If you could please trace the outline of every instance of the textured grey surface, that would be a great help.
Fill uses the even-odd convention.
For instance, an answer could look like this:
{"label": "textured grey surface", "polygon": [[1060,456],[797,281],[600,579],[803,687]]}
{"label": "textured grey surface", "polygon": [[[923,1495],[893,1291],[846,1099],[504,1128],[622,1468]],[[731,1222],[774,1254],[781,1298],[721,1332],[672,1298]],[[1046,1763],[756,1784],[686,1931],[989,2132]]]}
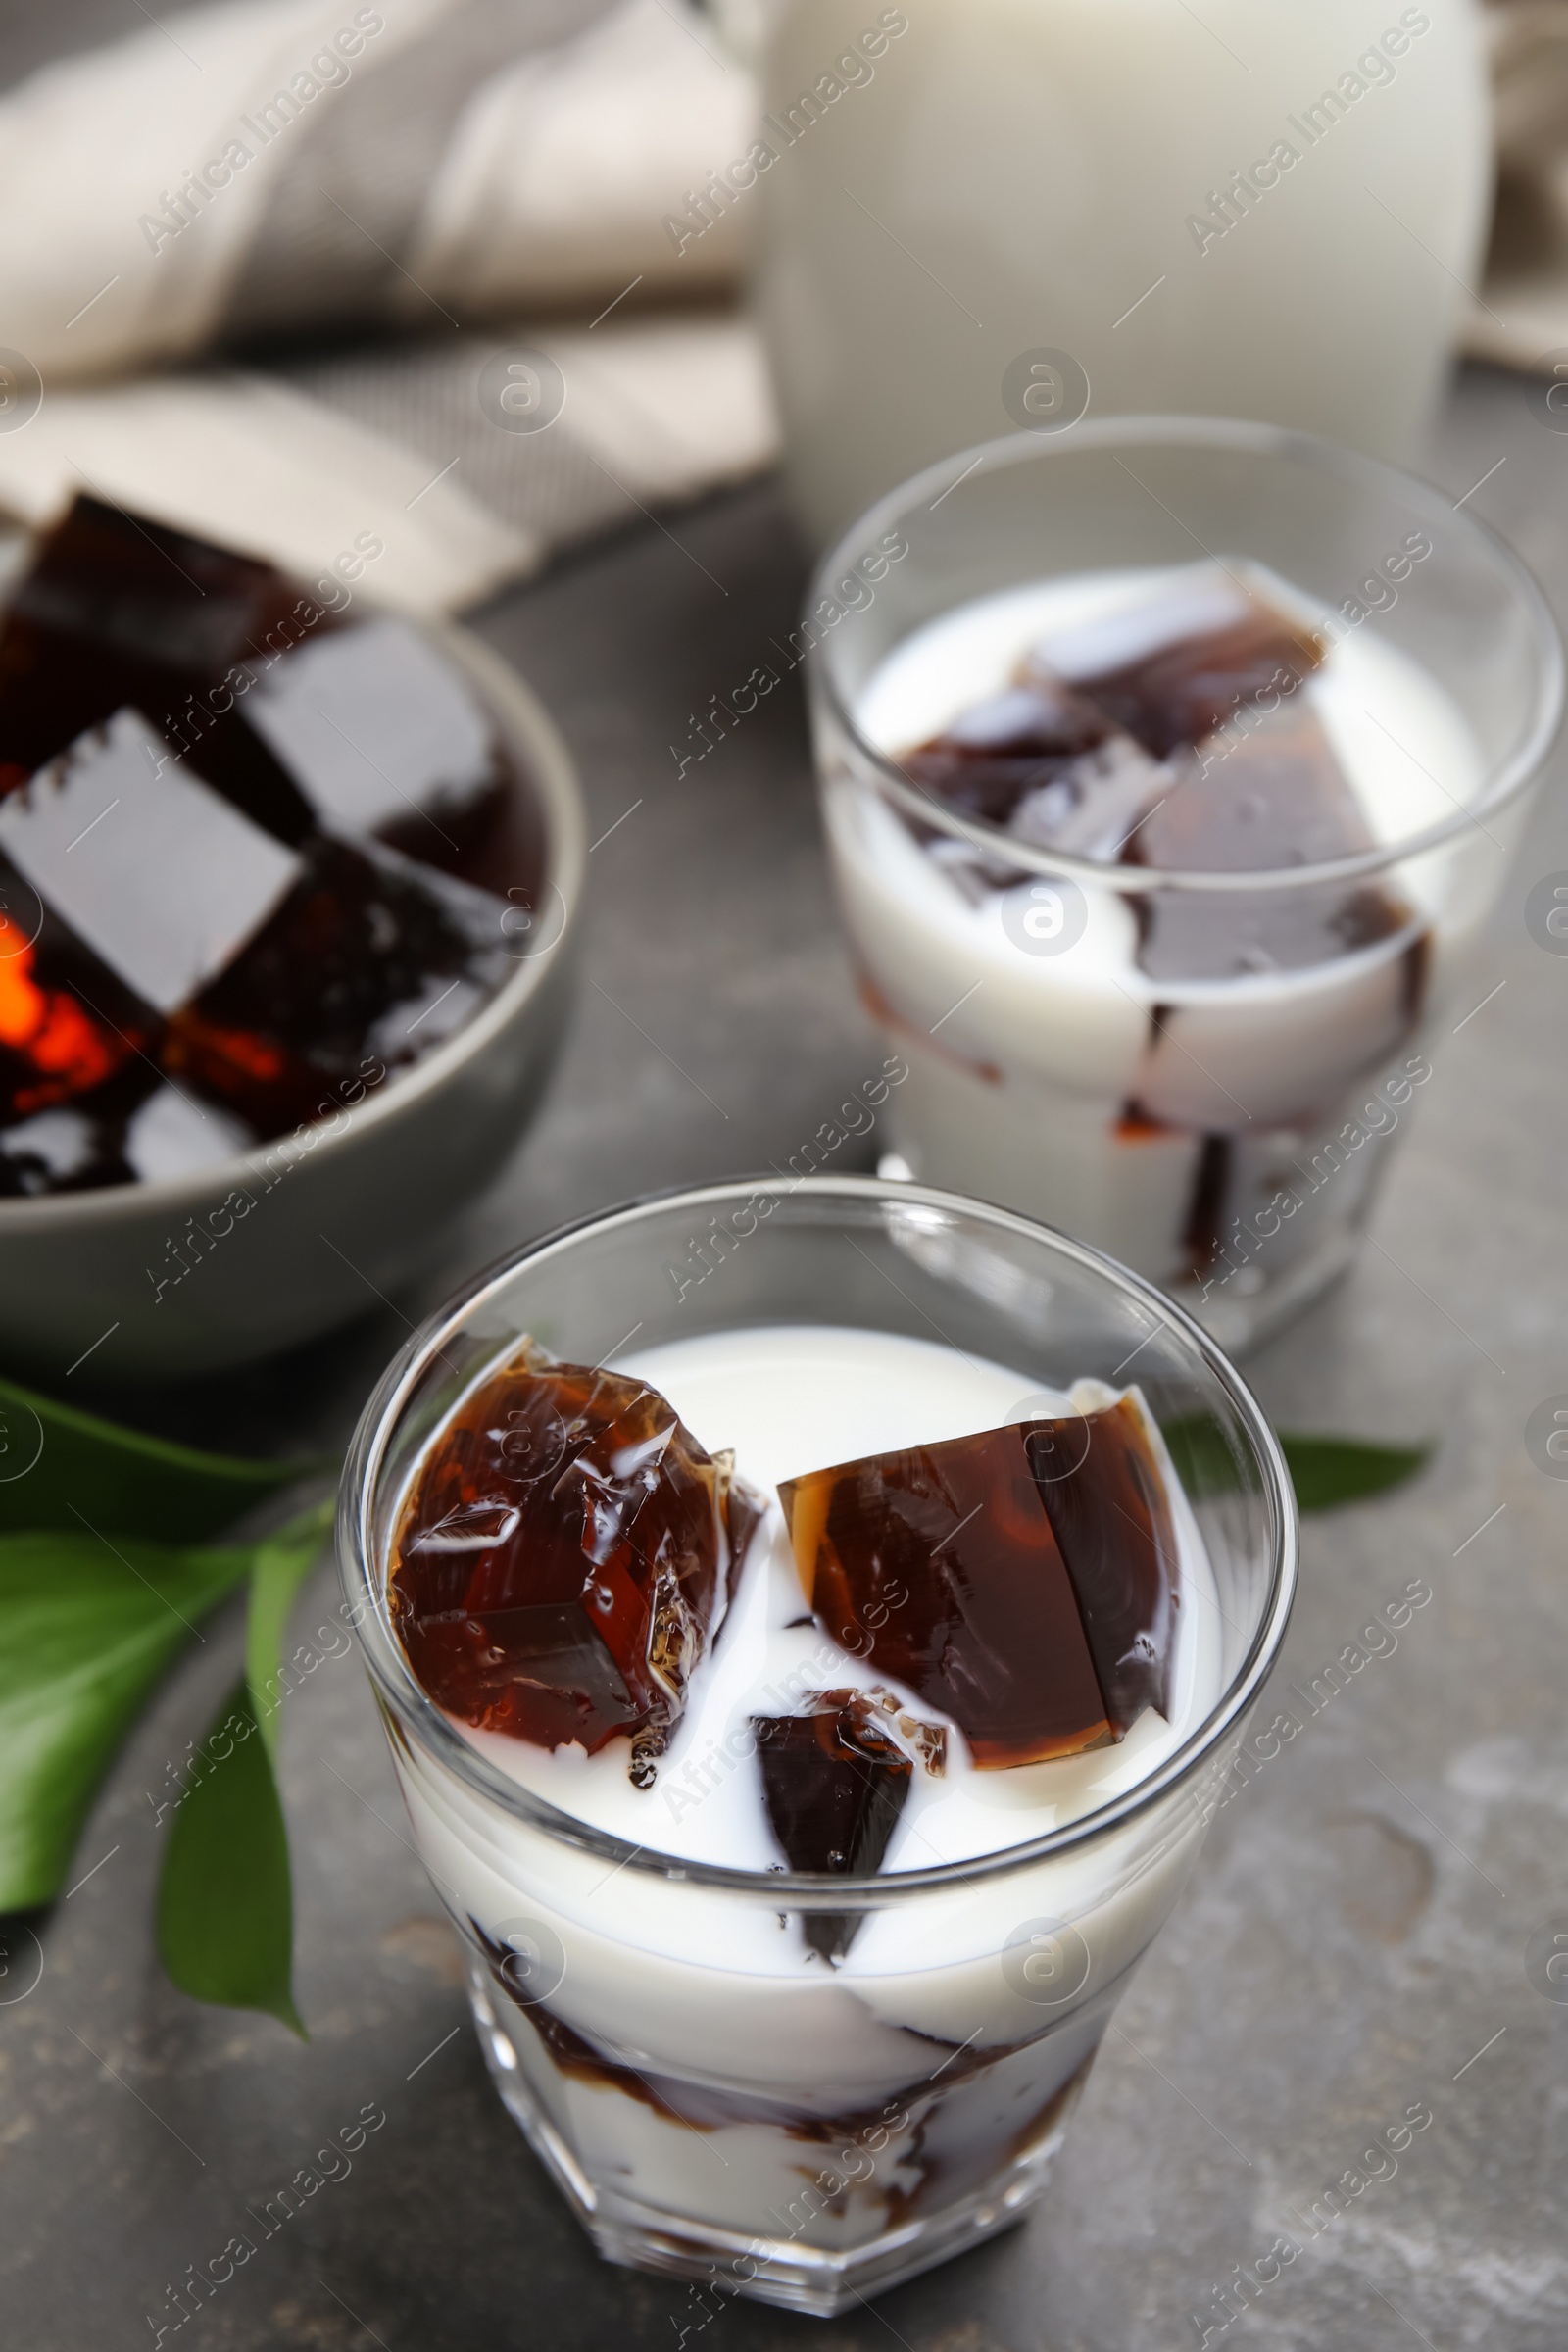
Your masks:
{"label": "textured grey surface", "polygon": [[[406,1831],[358,1663],[329,1660],[289,1705],[283,1766],[297,1860],[302,2047],[270,2022],[199,2008],[165,1984],[151,1950],[155,1796],[235,1671],[238,1623],[220,1620],[146,1717],[91,1818],[76,1869],[97,1872],[38,1927],[43,1968],[18,1931],[0,2006],[0,2309],[28,2352],[152,2342],[169,2286],[243,2231],[259,2251],[179,2333],[190,2344],[428,2351],[815,2345],[822,2352],[1160,2352],[1199,2344],[1227,2277],[1255,2263],[1412,2103],[1434,2122],[1269,2283],[1228,2334],[1260,2347],[1559,2352],[1568,2332],[1562,2184],[1568,2153],[1568,2011],[1527,1981],[1526,1939],[1568,1900],[1566,1486],[1541,1475],[1523,1445],[1531,1409],[1568,1385],[1568,1273],[1560,1213],[1568,1131],[1561,1075],[1568,964],[1532,944],[1521,911],[1530,882],[1568,861],[1568,818],[1553,788],[1501,913],[1474,1017],[1434,1052],[1435,1072],[1356,1277],[1250,1367],[1284,1424],[1441,1439],[1435,1465],[1400,1498],[1308,1523],[1302,1592],[1275,1695],[1304,1727],[1217,1819],[1196,1883],[1117,2016],[1043,2211],[1014,2234],[835,2324],[727,2304],[710,2319],[685,2290],[598,2264],[485,2082],[447,1935]],[[446,1281],[551,1223],[642,1188],[782,1161],[875,1058],[827,905],[798,699],[783,691],[677,778],[690,713],[742,678],[792,620],[801,564],[764,487],[623,538],[493,608],[479,625],[545,694],[580,760],[593,816],[590,986],[548,1108],[497,1195],[454,1241]],[[1503,459],[1471,507],[1510,535],[1565,608],[1568,439],[1539,429],[1513,380],[1472,375],[1450,407],[1433,468],[1457,496]],[[236,1447],[342,1435],[404,1324],[381,1308],[365,1326],[304,1359],[165,1403],[168,1422]],[[368,2102],[387,2116],[342,2177],[269,2239],[248,2219]],[[1412,1578],[1434,1598],[1316,1714],[1295,1697]],[[335,1597],[323,1573],[295,1619],[307,1635]]]}

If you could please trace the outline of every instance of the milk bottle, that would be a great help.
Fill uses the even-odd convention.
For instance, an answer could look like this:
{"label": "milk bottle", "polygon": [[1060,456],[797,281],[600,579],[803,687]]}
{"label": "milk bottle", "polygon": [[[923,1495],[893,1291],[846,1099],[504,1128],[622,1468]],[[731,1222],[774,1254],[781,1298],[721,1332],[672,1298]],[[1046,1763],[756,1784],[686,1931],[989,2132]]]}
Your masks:
{"label": "milk bottle", "polygon": [[757,157],[755,293],[783,415],[792,497],[817,539],[925,463],[1017,426],[1061,430],[1081,413],[1210,413],[1294,425],[1399,463],[1419,447],[1480,263],[1490,193],[1490,143],[1478,10],[1467,0],[790,0],[775,17],[762,70],[766,164]]}

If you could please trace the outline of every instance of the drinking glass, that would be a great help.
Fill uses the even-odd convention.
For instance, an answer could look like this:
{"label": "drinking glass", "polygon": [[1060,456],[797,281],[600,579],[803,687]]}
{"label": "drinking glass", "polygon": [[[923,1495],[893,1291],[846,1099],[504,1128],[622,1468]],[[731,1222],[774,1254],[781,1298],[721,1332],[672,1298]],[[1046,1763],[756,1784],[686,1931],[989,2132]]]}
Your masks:
{"label": "drinking glass", "polygon": [[[899,1161],[916,1178],[998,1200],[1068,1230],[1168,1288],[1233,1351],[1255,1344],[1306,1304],[1350,1263],[1390,1152],[1478,987],[1478,949],[1503,884],[1561,709],[1562,649],[1539,589],[1509,551],[1446,496],[1377,463],[1272,426],[1191,418],[1118,418],[999,441],[933,466],[868,511],[824,563],[802,622],[822,805],[837,889],[865,1002],[911,1069],[890,1111]],[[1031,846],[920,789],[860,726],[861,695],[881,663],[913,631],[973,601],[1022,586],[1204,562],[1264,566],[1298,594],[1347,679],[1380,677],[1394,700],[1348,715],[1396,797],[1423,796],[1442,815],[1353,856],[1264,870],[1200,872],[1093,861]],[[1457,797],[1430,773],[1434,752],[1399,699],[1415,685],[1428,701],[1420,723],[1462,745],[1473,788]],[[1198,944],[1184,979],[1152,976],[1143,943],[1153,926]],[[1269,949],[1307,925],[1347,943],[1324,958]],[[1222,952],[1243,921],[1259,948],[1243,972]]]}
{"label": "drinking glass", "polygon": [[[830,2315],[1005,2228],[1037,2198],[1114,2005],[1181,1889],[1284,1632],[1296,1580],[1297,1531],[1290,1478],[1261,1411],[1212,1340],[1158,1292],[1083,1246],[1006,1211],[900,1182],[818,1177],[717,1184],[632,1203],[557,1232],[478,1277],[406,1346],[365,1411],[345,1473],[338,1527],[341,1572],[419,1850],[466,1948],[479,2042],[501,2097],[604,2256],[808,2312]],[[439,1710],[414,1678],[386,1609],[387,1566],[403,1498],[453,1405],[532,1335],[561,1358],[599,1365],[628,1346],[781,1323],[911,1335],[1017,1368],[1023,1393],[1092,1375],[1139,1386],[1182,1473],[1213,1572],[1217,1700],[1186,1740],[1130,1789],[1067,1824],[974,1859],[860,1877],[715,1866],[630,1842],[553,1807],[500,1770]],[[779,1957],[778,1915],[823,1912],[858,1925],[843,1966],[809,1972]]]}

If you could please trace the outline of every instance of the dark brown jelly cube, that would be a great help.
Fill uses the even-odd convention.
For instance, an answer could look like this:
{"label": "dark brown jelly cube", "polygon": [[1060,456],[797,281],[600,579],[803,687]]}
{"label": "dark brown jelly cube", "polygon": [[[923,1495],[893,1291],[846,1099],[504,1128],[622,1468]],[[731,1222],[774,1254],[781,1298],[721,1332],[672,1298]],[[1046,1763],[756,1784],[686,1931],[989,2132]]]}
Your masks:
{"label": "dark brown jelly cube", "polygon": [[832,1638],[953,1717],[981,1768],[1003,1768],[1079,1753],[1122,1738],[1145,1705],[1165,1708],[1178,1557],[1158,1471],[1133,1404],[1125,1400],[1102,1413],[1022,1424],[808,1474],[779,1488],[798,1565],[815,1617]]}
{"label": "dark brown jelly cube", "polygon": [[[301,589],[273,566],[82,495],[41,543],[32,565],[16,589],[0,632],[0,792],[24,780],[81,733],[127,704],[138,709],[179,748],[176,730],[194,696],[205,702],[231,665],[265,656],[268,637],[289,622],[299,635]],[[292,842],[308,829],[311,812],[289,777],[230,710],[204,725],[214,784],[259,822]]]}
{"label": "dark brown jelly cube", "polygon": [[245,555],[87,494],[79,494],[60,523],[45,536],[14,599],[13,611],[46,626],[68,630],[173,668],[208,666],[241,657],[251,632],[264,628],[289,609],[299,591],[270,561]]}
{"label": "dark brown jelly cube", "polygon": [[[1367,820],[1316,716],[1304,709],[1283,709],[1241,739],[1224,738],[1176,763],[1174,783],[1126,846],[1125,860],[1158,868],[1215,872],[1274,870],[1354,855],[1374,846]],[[1140,965],[1159,979],[1220,978],[1309,967],[1358,951],[1408,927],[1409,909],[1379,886],[1317,885],[1294,893],[1273,889],[1255,902],[1244,894],[1173,892],[1138,900]]]}
{"label": "dark brown jelly cube", "polygon": [[[792,1871],[826,1875],[872,1875],[879,1869],[910,1788],[913,1765],[879,1721],[879,1711],[866,1694],[845,1689],[806,1694],[791,1716],[752,1718],[766,1815],[774,1837]],[[803,1912],[801,1922],[807,1945],[830,1961],[843,1956],[860,1923],[857,1914]]]}
{"label": "dark brown jelly cube", "polygon": [[293,608],[300,591],[277,567],[83,493],[43,540],[12,602],[12,614],[43,629],[89,639],[100,648],[174,670],[214,670],[246,656],[252,634],[259,635]]}
{"label": "dark brown jelly cube", "polygon": [[165,1068],[232,1107],[266,1137],[329,1112],[343,1094],[411,1064],[462,1022],[514,968],[506,952],[501,902],[367,842],[363,847],[314,834],[300,848],[305,871],[273,914],[224,970],[170,1020],[163,1057]]}
{"label": "dark brown jelly cube", "polygon": [[1108,1720],[1120,1740],[1149,1706],[1167,1717],[1179,1590],[1179,1553],[1164,1483],[1137,1404],[1125,1396],[1114,1405],[1077,1419],[1023,1424],[1024,1449],[1075,1592]]}
{"label": "dark brown jelly cube", "polygon": [[898,1451],[808,1474],[779,1488],[796,1558],[813,1614],[829,1637],[912,1690],[956,1722],[980,1766],[998,1768],[1071,1754],[1112,1739],[1070,1580],[1041,1500],[1018,1426],[933,1446]]}
{"label": "dark brown jelly cube", "polygon": [[159,737],[140,714],[126,707],[74,742],[21,788],[0,799],[0,851],[35,890],[41,903],[148,1004],[169,1014],[217,978],[279,906],[301,871],[293,854],[162,751]]}
{"label": "dark brown jelly cube", "polygon": [[[1233,624],[1165,641],[1151,652],[1112,669],[1072,678],[1072,692],[1158,760],[1201,742],[1244,709],[1256,709],[1295,691],[1323,662],[1321,641],[1258,598]],[[1049,643],[1025,673],[1032,683],[1037,673],[1050,677]]]}
{"label": "dark brown jelly cube", "polygon": [[278,661],[251,664],[244,719],[298,785],[321,829],[347,835],[400,836],[396,845],[446,866],[459,855],[463,830],[483,824],[506,781],[493,724],[460,671],[426,636],[404,619],[383,615],[318,634]]}
{"label": "dark brown jelly cube", "polygon": [[1112,730],[1096,709],[1057,681],[1044,679],[1009,690],[969,708],[942,734],[901,757],[901,765],[911,780],[947,804],[997,826],[1004,827],[1023,799],[1059,780],[1072,781],[1084,755],[1101,747]]}
{"label": "dark brown jelly cube", "polygon": [[790,1716],[753,1718],[769,1825],[792,1870],[809,1873],[869,1875],[878,1869],[910,1788],[912,1763],[879,1721],[877,1708],[861,1693],[845,1689],[806,1694]]}
{"label": "dark brown jelly cube", "polygon": [[[0,858],[0,1195],[42,1193],[129,1180],[120,1145],[125,1120],[158,1084],[158,1071],[149,1058],[163,1027],[158,1015],[81,945],[73,932],[44,908],[40,922],[37,897],[24,879]],[[60,1132],[60,1117],[68,1112],[82,1128],[74,1140]],[[53,1116],[55,1132],[47,1138],[34,1122]]]}
{"label": "dark brown jelly cube", "polygon": [[1336,859],[1374,847],[1366,816],[1314,712],[1292,707],[1257,720],[1245,737],[1222,737],[1194,757],[1177,760],[1167,790],[1128,845],[1125,861],[1160,868],[1222,872],[1276,869]]}
{"label": "dark brown jelly cube", "polygon": [[689,1677],[719,1630],[763,1505],[733,1474],[729,1456],[710,1458],[658,1392],[616,1373],[553,1362],[531,1342],[467,1402],[425,1458],[397,1536],[389,1589],[390,1611],[416,1679],[440,1707],[467,1724],[549,1747],[576,1741],[592,1754],[620,1735],[633,1739],[632,1778],[645,1787],[683,1706]]}

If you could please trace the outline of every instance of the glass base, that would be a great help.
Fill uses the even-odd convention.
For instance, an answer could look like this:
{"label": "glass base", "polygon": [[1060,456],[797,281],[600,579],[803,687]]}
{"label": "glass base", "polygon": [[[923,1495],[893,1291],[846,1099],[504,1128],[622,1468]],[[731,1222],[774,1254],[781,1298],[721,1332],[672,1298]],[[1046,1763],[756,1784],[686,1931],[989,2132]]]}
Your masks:
{"label": "glass base", "polygon": [[720,2304],[725,2295],[737,2295],[826,2319],[859,2308],[865,2300],[967,2250],[1022,2221],[1043,2190],[1082,2084],[1082,2076],[1059,2105],[1043,2138],[971,2196],[847,2250],[805,2246],[797,2239],[739,2232],[659,2209],[588,2179],[561,2134],[542,2112],[517,2067],[515,2052],[498,2026],[483,1974],[470,1963],[470,1999],[483,2057],[502,2100],[603,2258],[628,2268],[701,2283]]}
{"label": "glass base", "polygon": [[[1204,1286],[1197,1282],[1166,1282],[1158,1285],[1233,1357],[1241,1357],[1263,1344],[1311,1306],[1348,1272],[1359,1249],[1366,1207],[1361,1204],[1354,1222],[1327,1225],[1308,1250],[1298,1254],[1277,1275],[1254,1263],[1243,1264],[1224,1280]],[[915,1182],[915,1170],[902,1153],[888,1151],[878,1159],[877,1175],[886,1182]],[[1035,1209],[1020,1206],[1018,1214],[1038,1214]]]}

